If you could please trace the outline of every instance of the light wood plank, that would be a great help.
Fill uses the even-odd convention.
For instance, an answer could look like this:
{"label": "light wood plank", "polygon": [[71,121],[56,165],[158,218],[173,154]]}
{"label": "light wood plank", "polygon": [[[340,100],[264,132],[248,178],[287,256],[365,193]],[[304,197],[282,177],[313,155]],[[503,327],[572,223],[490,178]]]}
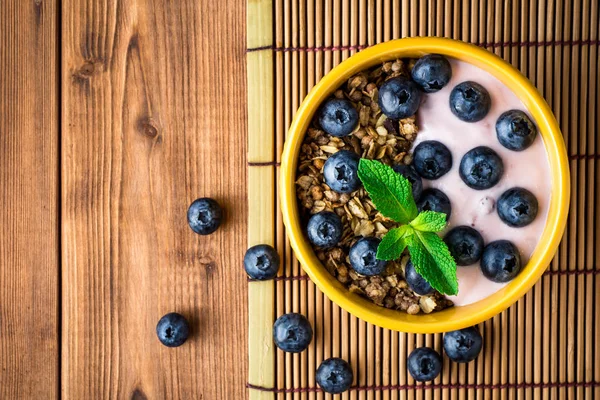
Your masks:
{"label": "light wood plank", "polygon": [[[65,0],[62,5],[63,84],[62,197],[63,251],[63,313],[62,394],[65,399],[100,398],[197,399],[242,398],[246,396],[247,356],[247,283],[241,264],[246,242],[246,115],[244,6],[238,2],[159,1]],[[225,223],[211,236],[198,236],[187,227],[186,210],[194,198],[213,197],[225,208]],[[160,317],[170,311],[180,312],[190,320],[193,336],[180,348],[170,349],[160,345],[154,329]]]}
{"label": "light wood plank", "polygon": [[52,399],[58,396],[60,318],[59,309],[59,157],[59,84],[57,36],[57,0],[23,2],[16,0],[5,0],[0,5],[0,201],[2,205],[0,209],[0,399]]}

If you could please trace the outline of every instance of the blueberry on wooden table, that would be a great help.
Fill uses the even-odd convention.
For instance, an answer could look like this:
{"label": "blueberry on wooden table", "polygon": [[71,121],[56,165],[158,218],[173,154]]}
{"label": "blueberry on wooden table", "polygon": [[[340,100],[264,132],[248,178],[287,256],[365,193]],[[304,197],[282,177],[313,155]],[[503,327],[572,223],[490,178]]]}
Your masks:
{"label": "blueberry on wooden table", "polygon": [[421,382],[432,381],[440,374],[442,367],[442,359],[439,353],[428,347],[421,347],[413,350],[407,360],[407,368],[411,376],[417,381]]}
{"label": "blueberry on wooden table", "polygon": [[417,207],[419,211],[432,211],[444,213],[446,214],[446,219],[449,220],[451,213],[451,203],[447,195],[440,190],[435,188],[430,188],[424,190],[420,198],[417,202]]}
{"label": "blueberry on wooden table", "polygon": [[404,275],[406,281],[411,290],[412,290],[419,295],[425,295],[430,294],[434,292],[434,290],[431,286],[416,270],[413,263],[409,260],[405,266]]}
{"label": "blueberry on wooden table", "polygon": [[199,235],[207,235],[213,233],[220,226],[222,218],[222,210],[219,204],[214,200],[210,198],[199,198],[192,203],[188,209],[187,217],[190,228]]}
{"label": "blueberry on wooden table", "polygon": [[361,182],[358,176],[358,165],[361,158],[355,153],[348,150],[341,150],[329,157],[326,161],[323,168],[323,175],[325,183],[334,191],[338,193],[350,193],[360,188]]}
{"label": "blueberry on wooden table", "polygon": [[476,358],[481,351],[482,345],[482,339],[481,335],[476,327],[470,327],[445,333],[443,339],[444,350],[449,359],[455,362],[462,363],[470,362]]}
{"label": "blueberry on wooden table", "polygon": [[490,148],[485,146],[478,146],[468,151],[462,158],[459,168],[459,174],[464,183],[471,188],[477,190],[482,190],[490,188],[497,184],[500,180],[504,172],[504,168],[502,160],[498,154]]}
{"label": "blueberry on wooden table", "polygon": [[481,270],[484,276],[492,281],[501,283],[510,281],[518,275],[521,269],[521,263],[519,251],[513,243],[507,240],[498,240],[488,244],[484,249],[481,260],[480,265]]}
{"label": "blueberry on wooden table", "polygon": [[323,105],[319,111],[318,118],[319,124],[324,131],[332,136],[343,137],[348,135],[353,132],[358,123],[359,116],[357,111],[350,101],[343,99],[334,98],[329,100]]}
{"label": "blueberry on wooden table", "polygon": [[512,227],[523,227],[530,224],[536,218],[538,211],[538,202],[536,198],[531,192],[526,189],[517,187],[506,190],[499,198],[497,204],[497,211],[500,218],[503,222]]}
{"label": "blueberry on wooden table", "polygon": [[470,226],[458,226],[449,231],[445,236],[444,239],[453,258],[454,258],[458,266],[465,266],[473,264],[479,260],[483,252],[484,244],[483,238],[479,232]]}
{"label": "blueberry on wooden table", "polygon": [[276,346],[283,351],[291,353],[298,353],[304,351],[309,345],[313,337],[313,331],[309,322],[305,316],[297,313],[288,313],[279,317],[274,324],[273,329],[273,336]]}
{"label": "blueberry on wooden table", "polygon": [[350,264],[355,271],[362,275],[369,276],[380,275],[385,269],[387,262],[376,258],[377,250],[378,246],[381,241],[380,239],[373,237],[366,237],[360,239],[350,248],[349,253]]}
{"label": "blueberry on wooden table", "polygon": [[185,317],[180,314],[172,312],[165,315],[160,319],[156,327],[156,331],[158,338],[162,344],[168,347],[177,347],[182,345],[187,339],[189,335],[189,327],[188,322]]}
{"label": "blueberry on wooden table", "polygon": [[482,120],[487,114],[491,106],[491,100],[488,92],[483,86],[475,82],[467,81],[459,84],[452,89],[449,99],[450,107],[453,114],[463,121],[468,122],[476,122]]}
{"label": "blueberry on wooden table", "polygon": [[503,113],[498,119],[495,127],[498,141],[506,148],[515,151],[522,151],[528,148],[534,141],[537,133],[537,129],[529,117],[523,111],[517,110],[511,110]]}
{"label": "blueberry on wooden table", "polygon": [[393,120],[397,120],[409,117],[416,113],[420,105],[422,93],[417,84],[409,78],[403,76],[399,76],[386,80],[379,89],[378,98],[378,104],[382,112],[389,118]]}
{"label": "blueberry on wooden table", "polygon": [[404,165],[401,164],[393,166],[393,170],[404,177],[411,183],[413,198],[417,201],[420,197],[423,191],[423,186],[421,178],[412,165]]}
{"label": "blueberry on wooden table", "polygon": [[332,247],[338,244],[342,237],[343,230],[342,221],[338,215],[329,211],[323,211],[313,215],[309,220],[307,226],[307,234],[310,242],[319,247],[326,248]]}
{"label": "blueberry on wooden table", "polygon": [[330,358],[323,361],[317,369],[315,378],[317,383],[321,388],[324,391],[331,394],[338,394],[347,391],[351,386],[353,379],[353,372],[351,367],[345,360],[338,358]]}
{"label": "blueberry on wooden table", "polygon": [[450,80],[452,75],[452,70],[449,61],[443,56],[436,54],[430,54],[418,59],[411,72],[412,79],[416,83],[427,93],[431,93],[436,92],[443,88]]}
{"label": "blueberry on wooden table", "polygon": [[272,246],[265,244],[256,245],[248,249],[244,257],[244,268],[249,277],[256,280],[266,280],[273,279],[277,274],[280,264],[280,257],[276,250]]}
{"label": "blueberry on wooden table", "polygon": [[438,141],[428,140],[420,143],[416,146],[413,152],[413,165],[418,174],[422,177],[431,180],[437,179],[444,175],[451,169],[453,161],[451,152],[449,150],[445,145]]}

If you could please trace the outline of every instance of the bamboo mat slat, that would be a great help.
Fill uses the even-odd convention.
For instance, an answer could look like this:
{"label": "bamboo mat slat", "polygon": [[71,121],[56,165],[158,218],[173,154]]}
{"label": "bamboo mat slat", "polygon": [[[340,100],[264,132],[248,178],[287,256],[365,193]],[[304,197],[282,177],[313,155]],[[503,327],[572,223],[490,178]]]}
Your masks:
{"label": "bamboo mat slat", "polygon": [[[600,241],[600,195],[597,180],[600,170],[599,125],[600,115],[598,38],[600,12],[597,0],[272,0],[250,0],[248,11],[249,241],[274,243],[283,259],[279,278],[269,283],[249,282],[250,354],[249,396],[253,399],[403,399],[418,400],[491,399],[600,398],[600,268],[598,264]],[[564,238],[548,270],[531,291],[503,313],[479,325],[485,344],[479,359],[467,365],[456,365],[444,358],[443,372],[433,383],[416,383],[405,370],[406,357],[414,347],[428,345],[442,352],[442,335],[405,334],[381,329],[353,317],[328,300],[305,275],[293,253],[285,233],[277,197],[280,157],[289,124],[304,96],[330,69],[356,52],[380,42],[401,37],[426,35],[451,37],[473,43],[499,55],[522,71],[537,87],[553,109],[563,133],[570,157],[572,192],[570,216]],[[295,356],[273,349],[269,327],[277,316],[291,311],[304,313],[315,327],[315,339],[307,351]],[[337,397],[322,393],[314,382],[315,370],[323,359],[337,355],[351,362],[356,378],[351,390]]]}

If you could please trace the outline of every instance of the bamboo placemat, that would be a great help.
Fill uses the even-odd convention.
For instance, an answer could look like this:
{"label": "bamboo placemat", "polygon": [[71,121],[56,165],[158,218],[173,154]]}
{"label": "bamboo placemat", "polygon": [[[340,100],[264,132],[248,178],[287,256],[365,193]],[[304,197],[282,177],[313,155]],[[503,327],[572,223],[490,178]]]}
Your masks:
{"label": "bamboo placemat", "polygon": [[[248,0],[249,244],[261,242],[274,243],[282,257],[281,275],[275,282],[249,282],[249,393],[251,399],[332,399],[316,388],[314,373],[323,358],[342,356],[352,364],[355,374],[354,386],[341,399],[481,399],[600,398],[600,253],[600,228],[599,157],[600,126],[599,9],[597,0],[453,0]],[[278,166],[287,129],[303,97],[320,78],[339,62],[367,46],[394,38],[425,35],[450,37],[475,43],[501,56],[526,74],[550,103],[561,126],[569,152],[573,194],[568,225],[562,243],[548,271],[530,292],[505,312],[480,325],[485,347],[476,361],[466,365],[450,364],[445,356],[442,375],[432,383],[415,383],[405,369],[406,357],[413,348],[428,344],[442,353],[442,335],[420,335],[391,332],[357,320],[329,301],[306,277],[288,245],[277,199]],[[298,355],[289,355],[272,348],[271,327],[275,317],[294,310],[307,316],[317,332],[309,349]]]}

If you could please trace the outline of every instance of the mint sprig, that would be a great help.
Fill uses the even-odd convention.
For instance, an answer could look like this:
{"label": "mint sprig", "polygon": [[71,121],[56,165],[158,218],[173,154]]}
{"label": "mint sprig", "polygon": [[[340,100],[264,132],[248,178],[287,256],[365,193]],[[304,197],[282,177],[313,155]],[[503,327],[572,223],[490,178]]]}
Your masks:
{"label": "mint sprig", "polygon": [[389,231],[382,239],[377,251],[377,258],[383,260],[393,260],[398,259],[407,247],[410,254],[412,262],[417,272],[438,292],[449,295],[456,295],[458,291],[458,283],[456,273],[456,263],[449,251],[447,246],[436,233],[442,230],[446,225],[446,214],[432,211],[424,211],[419,214],[412,193],[412,185],[408,180],[388,166],[378,161],[361,159],[358,168],[358,175],[375,206],[381,214],[402,225]]}
{"label": "mint sprig", "polygon": [[378,247],[376,257],[377,259],[389,261],[390,260],[394,260],[399,258],[411,239],[414,234],[414,229],[409,225],[403,225],[399,227],[391,229],[382,239],[382,240]]}
{"label": "mint sprig", "polygon": [[359,161],[358,175],[378,211],[385,216],[399,223],[404,224],[408,223],[417,217],[418,212],[416,204],[412,195],[412,187],[410,182],[391,168],[377,161],[364,159]]}

